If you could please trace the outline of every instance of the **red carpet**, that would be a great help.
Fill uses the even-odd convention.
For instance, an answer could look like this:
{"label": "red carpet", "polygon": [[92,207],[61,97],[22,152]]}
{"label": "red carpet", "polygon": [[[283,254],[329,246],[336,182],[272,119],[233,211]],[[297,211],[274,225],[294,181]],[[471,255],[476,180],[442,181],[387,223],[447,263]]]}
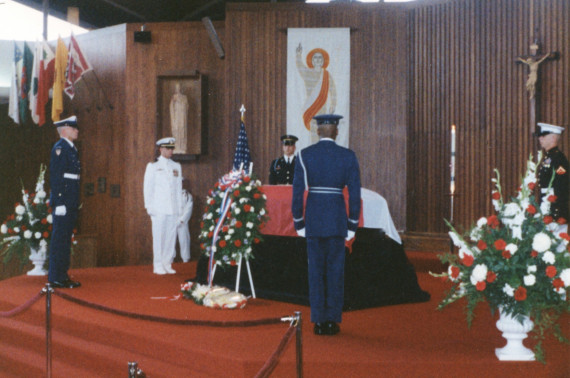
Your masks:
{"label": "red carpet", "polygon": [[[170,297],[177,294],[181,283],[195,274],[195,264],[175,264],[178,274],[165,276],[154,276],[150,266],[87,269],[72,271],[73,276],[83,284],[82,288],[61,291],[87,301],[129,312],[180,319],[235,321],[281,317],[302,310],[304,377],[566,377],[570,376],[570,346],[549,338],[545,343],[547,365],[536,362],[499,362],[493,350],[505,344],[486,306],[480,305],[472,329],[467,329],[462,307],[458,304],[440,312],[435,309],[444,294],[445,284],[425,273],[418,273],[419,285],[433,296],[430,302],[374,308],[344,313],[341,334],[334,337],[313,336],[308,307],[260,299],[250,300],[244,310],[217,310],[204,308],[186,300],[150,299],[154,297]],[[128,375],[127,362],[136,361],[148,377],[253,377],[277,347],[288,327],[284,324],[234,328],[175,325],[128,318],[84,307],[54,295],[52,299],[53,322],[53,377],[124,377]],[[0,318],[0,377],[45,376],[45,299],[43,298],[28,310],[11,318]],[[11,310],[32,298],[43,288],[45,278],[21,276],[0,282],[0,313]],[[272,377],[295,377],[295,343],[293,338]],[[564,316],[562,326],[566,335],[570,333],[569,316]]]}

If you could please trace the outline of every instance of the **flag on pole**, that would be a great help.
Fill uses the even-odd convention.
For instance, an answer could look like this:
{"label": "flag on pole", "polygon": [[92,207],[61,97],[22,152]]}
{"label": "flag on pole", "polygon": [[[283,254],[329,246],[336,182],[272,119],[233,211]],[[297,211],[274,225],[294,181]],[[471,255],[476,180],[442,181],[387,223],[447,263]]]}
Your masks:
{"label": "flag on pole", "polygon": [[251,161],[250,151],[248,143],[248,140],[243,119],[243,115],[240,121],[240,128],[233,164],[233,169],[237,171],[242,167],[245,171],[249,170],[249,166]]}
{"label": "flag on pole", "polygon": [[49,100],[49,91],[52,87],[54,83],[55,55],[45,40],[44,39],[41,43],[42,48],[40,58],[38,83],[37,102],[37,106],[36,113],[38,117],[38,125],[41,126],[46,123],[46,106]]}
{"label": "flag on pole", "polygon": [[67,69],[66,75],[65,92],[71,99],[73,99],[75,92],[74,84],[78,82],[84,74],[93,68],[81,50],[75,38],[72,33],[70,39]]}
{"label": "flag on pole", "polygon": [[30,83],[32,71],[32,67],[34,58],[33,53],[26,42],[24,42],[23,63],[22,67],[22,71],[20,80],[19,103],[20,121],[22,124],[27,123],[29,102],[28,93],[30,89]]}
{"label": "flag on pole", "polygon": [[30,84],[30,89],[28,94],[29,100],[29,106],[31,117],[34,123],[37,124],[39,123],[39,117],[37,113],[37,99],[39,79],[40,66],[42,57],[42,45],[40,41],[36,41]]}
{"label": "flag on pole", "polygon": [[8,114],[13,120],[16,124],[20,124],[19,109],[19,91],[20,85],[19,76],[21,72],[21,67],[23,55],[20,49],[14,40],[14,58],[12,64],[12,73],[10,94],[9,101],[9,110]]}
{"label": "flag on pole", "polygon": [[55,57],[54,78],[52,102],[52,121],[60,121],[60,116],[63,111],[63,90],[66,80],[65,76],[68,58],[68,50],[60,36],[58,39]]}

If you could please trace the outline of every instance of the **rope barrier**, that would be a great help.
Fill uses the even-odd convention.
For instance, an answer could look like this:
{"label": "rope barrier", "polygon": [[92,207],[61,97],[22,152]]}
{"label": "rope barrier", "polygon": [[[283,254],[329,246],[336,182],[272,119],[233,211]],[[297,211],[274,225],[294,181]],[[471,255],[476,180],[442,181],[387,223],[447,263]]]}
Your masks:
{"label": "rope barrier", "polygon": [[4,312],[0,312],[0,318],[8,318],[16,315],[28,309],[34,304],[41,299],[42,296],[46,293],[42,290],[32,298],[25,303],[17,307],[12,310]]}
{"label": "rope barrier", "polygon": [[264,365],[256,375],[255,378],[264,378],[269,377],[275,368],[278,363],[283,352],[285,348],[292,338],[294,334],[296,327],[293,325],[291,325],[286,332],[283,337],[277,348]]}
{"label": "rope barrier", "polygon": [[98,310],[114,314],[132,318],[171,324],[184,325],[195,325],[217,327],[249,327],[263,325],[277,324],[281,322],[281,318],[265,318],[256,320],[236,321],[218,321],[202,320],[180,319],[162,317],[151,315],[140,314],[116,309],[93,303],[83,300],[55,290],[54,294],[64,299],[74,303]]}

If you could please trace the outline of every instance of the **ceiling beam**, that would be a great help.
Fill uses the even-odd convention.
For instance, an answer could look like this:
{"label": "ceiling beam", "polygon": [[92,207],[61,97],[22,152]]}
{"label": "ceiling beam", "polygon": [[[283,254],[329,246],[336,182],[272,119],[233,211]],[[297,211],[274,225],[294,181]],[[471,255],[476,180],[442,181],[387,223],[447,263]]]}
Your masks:
{"label": "ceiling beam", "polygon": [[223,1],[224,0],[211,0],[202,6],[196,9],[192,12],[186,15],[182,18],[182,21],[186,21],[191,20],[198,15],[209,8]]}
{"label": "ceiling beam", "polygon": [[146,17],[122,5],[118,4],[114,1],[110,0],[100,0],[127,13],[137,18],[142,21],[146,21]]}

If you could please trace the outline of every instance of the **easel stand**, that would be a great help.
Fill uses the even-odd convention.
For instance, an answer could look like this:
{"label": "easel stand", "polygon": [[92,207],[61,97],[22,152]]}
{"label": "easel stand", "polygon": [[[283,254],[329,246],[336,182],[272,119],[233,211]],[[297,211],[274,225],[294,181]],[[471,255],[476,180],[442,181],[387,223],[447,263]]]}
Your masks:
{"label": "easel stand", "polygon": [[[243,256],[240,256],[237,266],[237,272],[235,292],[239,292],[239,286],[241,275]],[[246,263],[249,280],[250,285],[253,299],[257,297],[256,296],[249,261],[250,260],[246,260]],[[211,273],[211,278],[209,284],[210,288],[211,287],[214,280],[215,273],[217,265],[214,265],[214,266]]]}

